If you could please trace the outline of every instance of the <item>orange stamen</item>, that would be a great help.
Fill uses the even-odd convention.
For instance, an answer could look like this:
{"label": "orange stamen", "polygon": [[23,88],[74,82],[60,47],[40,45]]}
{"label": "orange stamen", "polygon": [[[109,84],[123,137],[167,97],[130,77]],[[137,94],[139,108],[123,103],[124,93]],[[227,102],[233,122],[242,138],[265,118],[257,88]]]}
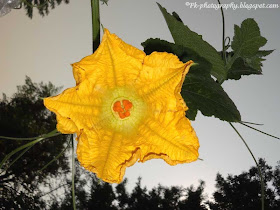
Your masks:
{"label": "orange stamen", "polygon": [[118,113],[119,117],[122,119],[123,119],[130,116],[130,110],[133,106],[131,102],[128,100],[123,100],[121,101],[116,101],[113,106],[113,110]]}
{"label": "orange stamen", "polygon": [[123,109],[120,101],[118,101],[114,103],[113,110],[116,112],[124,112],[124,109]]}
{"label": "orange stamen", "polygon": [[124,100],[122,101],[124,106],[125,110],[130,110],[132,107],[132,103],[128,100]]}

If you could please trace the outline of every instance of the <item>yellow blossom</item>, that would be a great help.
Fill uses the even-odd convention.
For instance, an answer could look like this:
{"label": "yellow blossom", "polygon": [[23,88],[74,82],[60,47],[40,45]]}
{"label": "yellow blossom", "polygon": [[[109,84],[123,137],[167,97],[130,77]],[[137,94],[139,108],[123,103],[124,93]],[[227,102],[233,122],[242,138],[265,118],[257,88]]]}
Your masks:
{"label": "yellow blossom", "polygon": [[155,158],[161,158],[171,165],[175,165],[179,163],[185,163],[197,160],[199,144],[198,140],[189,120],[185,117],[186,105],[180,93],[185,76],[193,62],[182,63],[175,55],[163,52],[155,52],[147,56],[145,53],[132,46],[127,44],[115,35],[105,29],[103,40],[95,53],[84,58],[79,62],[73,64],[73,72],[76,83],[75,87],[67,89],[60,95],[44,99],[45,106],[57,115],[57,129],[64,134],[76,133],[78,142],[77,151],[77,157],[83,167],[93,172],[104,181],[112,183],[120,183],[124,175],[125,169],[137,161],[142,162]]}

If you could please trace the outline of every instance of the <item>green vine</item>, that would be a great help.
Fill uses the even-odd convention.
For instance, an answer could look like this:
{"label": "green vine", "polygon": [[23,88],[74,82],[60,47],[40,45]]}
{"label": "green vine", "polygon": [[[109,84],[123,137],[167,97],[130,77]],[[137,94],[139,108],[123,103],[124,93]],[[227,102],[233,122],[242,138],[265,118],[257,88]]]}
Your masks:
{"label": "green vine", "polygon": [[233,125],[232,123],[229,123],[234,130],[238,135],[245,145],[247,149],[251,155],[257,167],[258,171],[261,181],[261,200],[262,210],[264,210],[264,206],[265,202],[264,200],[265,196],[264,189],[264,180],[263,175],[261,171],[260,167],[253,153],[248,145],[245,140],[238,131]]}
{"label": "green vine", "polygon": [[99,0],[91,0],[91,5],[92,23],[92,39],[93,53],[97,49],[100,44],[100,13],[99,4]]}

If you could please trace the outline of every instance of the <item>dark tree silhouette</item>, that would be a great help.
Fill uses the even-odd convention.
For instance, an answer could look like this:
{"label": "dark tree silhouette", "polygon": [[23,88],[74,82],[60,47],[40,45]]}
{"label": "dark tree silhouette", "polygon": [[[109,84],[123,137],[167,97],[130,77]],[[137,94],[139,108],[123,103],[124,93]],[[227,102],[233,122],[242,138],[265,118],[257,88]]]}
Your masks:
{"label": "dark tree silhouette", "polygon": [[30,18],[34,17],[33,16],[34,9],[37,9],[40,15],[44,17],[45,16],[49,14],[50,10],[50,9],[54,9],[57,5],[59,5],[63,2],[67,4],[69,3],[69,0],[23,0],[21,4],[21,8],[22,6],[26,11],[26,15]]}
{"label": "dark tree silhouette", "polygon": [[[106,183],[96,178],[95,174],[91,172],[87,171],[81,167],[76,159],[76,166],[75,185],[76,205],[77,209],[88,210],[94,209],[107,210],[117,210],[116,199],[116,195],[111,184]],[[67,181],[68,185],[64,186],[64,198],[62,201],[58,201],[54,202],[50,208],[50,210],[55,210],[59,209],[62,210],[66,210],[73,209],[71,182],[70,177]]]}
{"label": "dark tree silhouette", "polygon": [[[46,189],[52,190],[53,185],[50,182],[52,177],[61,178],[69,171],[68,160],[65,152],[58,160],[54,162],[41,172],[38,171],[55,157],[66,145],[67,135],[60,135],[51,139],[47,139],[38,143],[25,152],[24,155],[6,170],[6,169],[20,153],[15,154],[0,170],[0,209],[36,209],[45,207],[45,203],[40,197],[45,193],[39,188],[43,186]],[[0,100],[0,136],[19,137],[32,137],[47,133],[55,129],[56,123],[55,116],[45,109],[41,98],[55,94],[59,89],[50,83],[46,84],[41,83],[39,84],[33,83],[29,77],[26,77],[25,84],[17,87],[17,92],[11,98],[7,98],[4,94],[2,100]],[[0,139],[0,159],[2,160],[9,152],[26,143],[26,141],[6,140]]]}
{"label": "dark tree silhouette", "polygon": [[[211,209],[216,210],[255,210],[261,208],[261,188],[260,179],[257,167],[252,167],[248,172],[244,172],[239,175],[229,175],[225,179],[221,174],[217,174],[216,183],[217,181],[216,187],[217,189],[214,195],[215,202],[209,202]],[[264,160],[260,158],[259,163],[264,177],[265,187],[265,210],[280,210],[279,200],[280,202],[279,185],[279,164],[273,171],[271,166],[268,166]]]}
{"label": "dark tree silhouette", "polygon": [[183,200],[179,205],[179,209],[183,209],[198,210],[207,210],[206,206],[204,203],[205,199],[206,199],[204,195],[203,194],[205,186],[205,182],[204,181],[200,181],[200,183],[198,187],[196,189],[192,186],[188,188],[187,189],[187,199]]}
{"label": "dark tree silhouette", "polygon": [[104,182],[102,182],[98,180],[93,176],[91,180],[91,187],[89,195],[88,205],[88,209],[96,209],[113,210],[117,210],[117,208],[114,203],[116,196],[113,190],[113,188],[111,184]]}
{"label": "dark tree silhouette", "polygon": [[166,187],[159,185],[151,190],[149,191],[144,187],[143,189],[141,186],[141,179],[139,178],[137,183],[130,196],[128,196],[129,200],[127,205],[129,210],[141,209],[148,210],[160,209],[163,210],[188,210],[186,209],[195,210],[207,210],[203,203],[205,202],[203,194],[204,190],[204,183],[205,182],[201,181],[199,187],[195,188],[192,186],[186,189],[181,187],[176,186]]}
{"label": "dark tree silhouette", "polygon": [[129,198],[129,194],[126,189],[127,179],[125,178],[122,183],[118,184],[116,187],[116,198],[118,202],[118,206],[122,209],[127,209],[128,207]]}
{"label": "dark tree silhouette", "polygon": [[[23,7],[26,11],[26,15],[30,18],[32,18],[34,13],[34,9],[37,10],[38,10],[39,14],[43,17],[49,14],[50,10],[55,9],[57,5],[58,7],[63,1],[66,5],[67,4],[71,1],[69,0],[22,0],[22,2],[20,8]],[[109,0],[100,0],[103,4],[107,4]]]}
{"label": "dark tree silhouette", "polygon": [[145,209],[149,208],[149,195],[148,195],[146,187],[142,188],[141,185],[141,178],[139,177],[135,187],[132,192],[130,196],[129,195],[128,207],[129,205],[128,209],[131,210],[131,209],[138,210]]}
{"label": "dark tree silhouette", "polygon": [[280,161],[278,161],[278,165],[276,166],[274,172],[273,170],[272,179],[272,184],[274,187],[274,194],[279,197],[278,198],[277,200],[276,198],[275,205],[278,206],[280,209]]}
{"label": "dark tree silhouette", "polygon": [[[76,195],[77,209],[89,210],[93,209],[108,210],[154,210],[158,209],[165,210],[206,210],[205,206],[201,203],[205,202],[203,194],[204,186],[204,182],[201,182],[197,188],[192,187],[185,189],[181,187],[170,187],[170,188],[159,185],[151,190],[149,190],[141,185],[141,179],[140,177],[131,193],[127,192],[126,186],[127,182],[127,178],[120,184],[113,188],[111,184],[105,183],[97,179],[94,174],[86,171],[83,168],[79,167],[77,162],[76,187]],[[66,194],[65,199],[60,203],[54,203],[50,210],[62,209],[63,210],[72,209],[72,201],[70,183],[68,184],[68,190],[65,190]]]}

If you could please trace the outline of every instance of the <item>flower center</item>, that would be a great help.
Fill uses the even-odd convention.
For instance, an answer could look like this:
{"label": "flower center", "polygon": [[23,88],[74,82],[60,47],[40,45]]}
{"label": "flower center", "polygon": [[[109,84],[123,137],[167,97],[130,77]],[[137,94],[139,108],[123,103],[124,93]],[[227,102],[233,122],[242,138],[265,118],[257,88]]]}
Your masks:
{"label": "flower center", "polygon": [[131,102],[129,100],[123,99],[125,100],[119,100],[115,102],[113,106],[113,110],[118,113],[119,117],[122,119],[126,118],[130,116],[130,111],[133,106]]}

